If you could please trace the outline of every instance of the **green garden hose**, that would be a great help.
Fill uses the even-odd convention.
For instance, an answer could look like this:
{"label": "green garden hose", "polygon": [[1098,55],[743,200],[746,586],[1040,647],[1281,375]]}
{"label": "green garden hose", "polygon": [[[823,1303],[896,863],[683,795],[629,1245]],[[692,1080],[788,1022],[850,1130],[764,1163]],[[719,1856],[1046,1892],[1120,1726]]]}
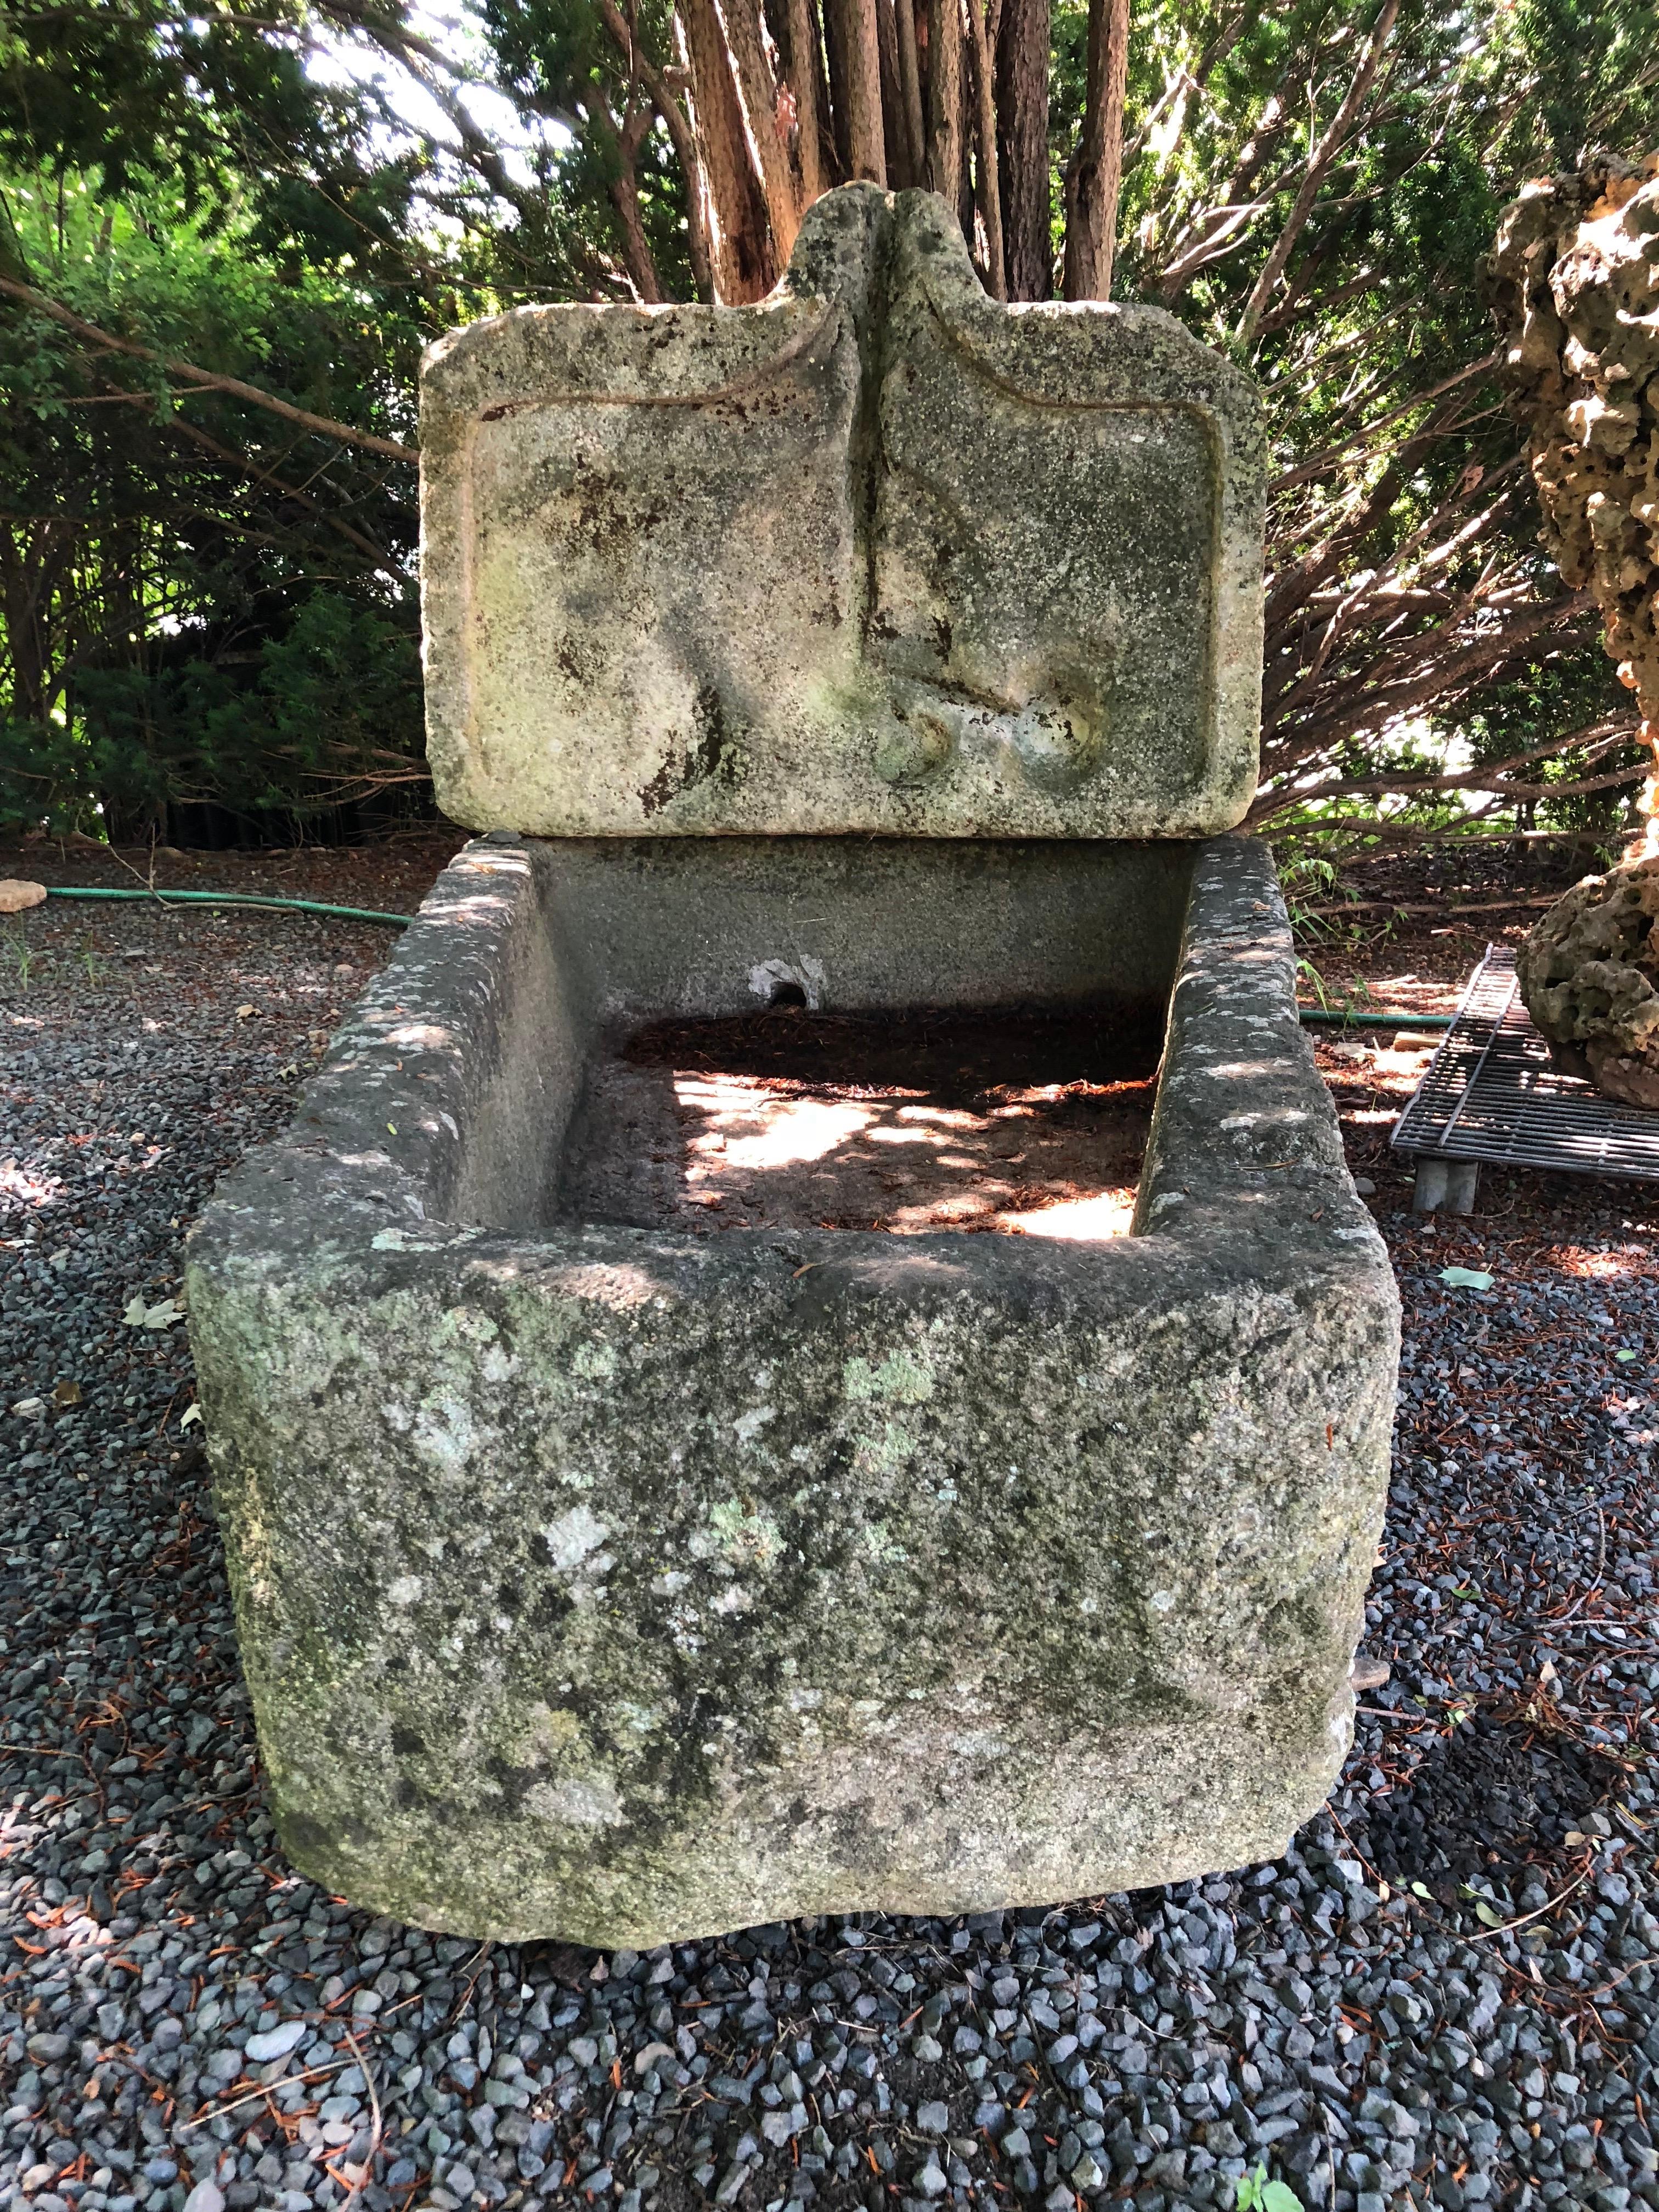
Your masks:
{"label": "green garden hose", "polygon": [[1442,1014],[1406,1014],[1348,1012],[1340,1010],[1302,1008],[1299,1014],[1304,1025],[1333,1026],[1385,1027],[1399,1030],[1444,1030],[1449,1028],[1455,1017]]}
{"label": "green garden hose", "polygon": [[188,890],[153,890],[149,889],[47,886],[47,897],[108,901],[144,901],[168,906],[185,903],[284,910],[401,927],[413,921],[412,915],[302,900],[253,894],[235,894]]}

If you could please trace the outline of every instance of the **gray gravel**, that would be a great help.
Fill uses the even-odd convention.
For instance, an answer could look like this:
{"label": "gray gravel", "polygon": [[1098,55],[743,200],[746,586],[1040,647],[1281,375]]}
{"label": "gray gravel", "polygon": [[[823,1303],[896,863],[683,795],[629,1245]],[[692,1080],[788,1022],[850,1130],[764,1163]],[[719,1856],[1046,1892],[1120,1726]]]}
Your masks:
{"label": "gray gravel", "polygon": [[[1393,1682],[1365,1695],[1358,1742],[1334,1802],[1279,1863],[1181,1887],[960,1922],[801,1922],[641,1956],[439,1939],[350,1911],[290,1872],[276,1850],[237,1666],[181,1325],[167,1322],[185,1228],[218,1171],[282,1121],[319,1038],[389,940],[301,920],[63,915],[29,916],[30,975],[0,960],[0,1417],[7,1503],[0,1617],[0,2203],[112,2212],[603,2203],[619,2207],[1005,2204],[1231,2205],[1242,2177],[1278,2179],[1306,2206],[1659,2204],[1652,2100],[1659,2064],[1650,1784],[1659,1637],[1652,1482],[1659,1308],[1642,1194],[1534,1185],[1525,1215],[1434,1231],[1389,1214],[1408,1310],[1407,1401],[1370,1650],[1394,1662]],[[1486,1292],[1441,1285],[1449,1260],[1494,1274]]]}

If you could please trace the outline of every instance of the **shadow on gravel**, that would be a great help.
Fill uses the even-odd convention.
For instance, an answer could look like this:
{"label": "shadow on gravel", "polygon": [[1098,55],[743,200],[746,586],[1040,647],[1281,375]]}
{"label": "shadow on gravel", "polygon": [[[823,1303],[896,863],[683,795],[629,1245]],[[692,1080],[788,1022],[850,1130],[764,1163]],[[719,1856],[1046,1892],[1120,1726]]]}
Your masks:
{"label": "shadow on gravel", "polygon": [[1523,1718],[1478,1711],[1424,1759],[1407,1786],[1372,1804],[1369,1817],[1370,1857],[1379,1872],[1401,1887],[1419,1881],[1443,1905],[1456,1904],[1462,1886],[1489,1873],[1565,1858],[1570,1837],[1581,1843],[1585,1820],[1619,1795],[1627,1772],[1622,1763]]}

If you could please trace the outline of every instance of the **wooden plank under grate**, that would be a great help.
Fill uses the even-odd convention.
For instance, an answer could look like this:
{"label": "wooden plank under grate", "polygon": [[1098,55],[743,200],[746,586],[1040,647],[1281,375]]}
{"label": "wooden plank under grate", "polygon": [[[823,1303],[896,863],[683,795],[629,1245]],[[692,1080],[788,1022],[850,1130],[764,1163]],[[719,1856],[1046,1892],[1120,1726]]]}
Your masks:
{"label": "wooden plank under grate", "polygon": [[1565,1171],[1659,1181],[1659,1112],[1622,1104],[1556,1068],[1519,995],[1511,951],[1490,945],[1429,1068],[1392,1133],[1391,1146],[1405,1152]]}

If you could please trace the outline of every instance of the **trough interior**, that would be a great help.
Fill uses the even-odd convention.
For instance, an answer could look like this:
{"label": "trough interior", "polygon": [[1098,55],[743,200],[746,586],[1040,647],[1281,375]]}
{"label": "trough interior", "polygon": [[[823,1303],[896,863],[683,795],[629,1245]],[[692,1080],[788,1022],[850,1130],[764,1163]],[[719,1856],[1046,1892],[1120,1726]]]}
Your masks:
{"label": "trough interior", "polygon": [[532,842],[535,925],[508,948],[497,1066],[471,1119],[455,1214],[512,1229],[575,1218],[715,1233],[727,1228],[823,1228],[902,1232],[996,1231],[1089,1238],[1127,1231],[1196,848],[1176,842],[722,838]]}
{"label": "trough interior", "polygon": [[715,1233],[734,1228],[805,1228],[898,1233],[981,1231],[1087,1237],[1127,1233],[1152,1110],[1158,1039],[1144,1022],[1125,1025],[1116,1006],[1047,1011],[914,1008],[887,1016],[812,1012],[780,985],[776,1003],[753,1015],[650,1023],[618,1039],[592,1061],[562,1164],[558,1206],[564,1215]]}

